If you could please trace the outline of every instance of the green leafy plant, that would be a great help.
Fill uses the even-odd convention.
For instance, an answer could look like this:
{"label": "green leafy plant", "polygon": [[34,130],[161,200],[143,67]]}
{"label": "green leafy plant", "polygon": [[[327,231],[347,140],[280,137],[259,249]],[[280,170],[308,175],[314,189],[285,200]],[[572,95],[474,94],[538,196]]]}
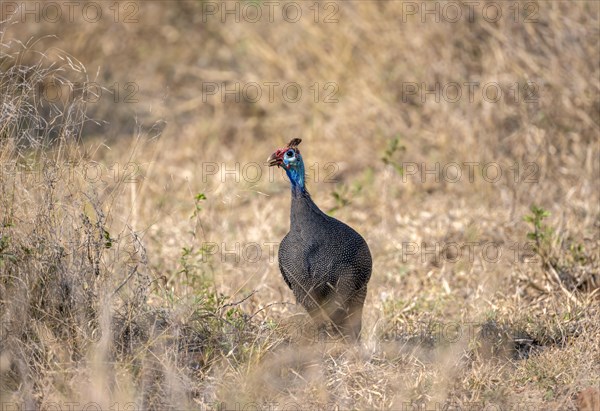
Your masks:
{"label": "green leafy plant", "polygon": [[369,187],[373,185],[373,168],[368,167],[361,176],[350,185],[338,185],[331,194],[335,200],[335,205],[327,210],[328,214],[333,214],[337,211],[350,204],[351,204],[353,198],[361,193],[364,187]]}
{"label": "green leafy plant", "polygon": [[[189,245],[183,246],[181,250],[181,255],[179,259],[179,268],[176,274],[183,275],[182,282],[189,287],[194,290],[197,295],[205,295],[214,284],[212,276],[213,265],[212,264],[212,257],[215,252],[214,243],[206,242],[199,243],[196,230],[191,230],[190,233],[192,237]],[[194,197],[194,207],[189,219],[196,220],[196,227],[201,226],[200,215],[203,209],[202,203],[208,199],[204,193],[197,193]]]}
{"label": "green leafy plant", "polygon": [[554,230],[543,223],[544,220],[551,215],[547,210],[532,204],[530,208],[531,214],[524,216],[524,221],[530,223],[533,231],[527,232],[527,238],[534,241],[534,251],[541,257],[544,264],[547,263],[551,253],[551,249],[552,239],[554,235]]}
{"label": "green leafy plant", "polygon": [[578,304],[580,303],[575,295],[567,288],[572,286],[574,280],[568,269],[561,262],[561,257],[560,252],[555,250],[554,245],[557,236],[554,230],[542,222],[551,214],[548,211],[533,204],[530,208],[531,214],[525,216],[524,220],[531,224],[533,231],[527,232],[527,238],[534,241],[533,248],[534,252],[540,257],[543,271],[548,281],[557,285],[570,300]]}
{"label": "green leafy plant", "polygon": [[404,173],[402,162],[398,158],[398,153],[406,151],[406,147],[400,144],[400,136],[397,136],[390,140],[382,158],[381,159],[385,165],[389,165],[393,167],[397,171],[399,175],[403,175],[403,171]]}
{"label": "green leafy plant", "polygon": [[0,261],[1,263],[3,259],[8,259],[12,261],[16,261],[16,256],[12,253],[6,251],[9,249],[10,243],[10,239],[8,236],[0,235]]}
{"label": "green leafy plant", "polygon": [[194,196],[194,200],[195,208],[190,218],[192,219],[197,217],[202,210],[202,205],[201,205],[203,201],[207,200],[207,196],[203,193],[199,193]]}
{"label": "green leafy plant", "polygon": [[334,191],[330,194],[334,197],[336,204],[331,208],[327,211],[331,214],[344,207],[349,204],[351,201],[348,194],[349,191],[347,186],[342,186]]}
{"label": "green leafy plant", "polygon": [[104,247],[109,250],[112,246],[115,239],[110,237],[110,233],[105,229],[103,228]]}
{"label": "green leafy plant", "polygon": [[335,189],[331,194],[334,198],[336,204],[328,210],[328,214],[332,214],[344,207],[348,205],[352,202],[352,198],[357,195],[361,192],[363,187],[361,183],[357,182],[350,187],[343,185]]}

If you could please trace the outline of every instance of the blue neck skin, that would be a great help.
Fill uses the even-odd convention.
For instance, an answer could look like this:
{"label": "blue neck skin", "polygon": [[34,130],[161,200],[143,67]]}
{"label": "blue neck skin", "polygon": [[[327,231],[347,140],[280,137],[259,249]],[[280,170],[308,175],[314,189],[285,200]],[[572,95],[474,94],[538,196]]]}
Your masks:
{"label": "blue neck skin", "polygon": [[306,193],[305,186],[305,174],[304,165],[302,159],[299,162],[289,168],[285,168],[286,173],[291,183],[292,194],[302,194]]}

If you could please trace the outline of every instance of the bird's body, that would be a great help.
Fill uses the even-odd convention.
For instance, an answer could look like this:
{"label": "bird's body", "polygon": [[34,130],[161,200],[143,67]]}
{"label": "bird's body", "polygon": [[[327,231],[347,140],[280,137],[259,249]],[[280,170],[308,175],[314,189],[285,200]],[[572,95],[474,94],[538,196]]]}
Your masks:
{"label": "bird's body", "polygon": [[281,156],[281,163],[290,178],[292,189],[292,197],[290,219],[290,230],[281,243],[279,250],[279,266],[285,281],[293,292],[298,303],[302,305],[316,322],[320,324],[330,321],[338,332],[347,338],[354,339],[358,338],[361,327],[362,310],[372,269],[372,259],[367,243],[357,232],[342,222],[323,213],[313,201],[304,184],[304,167],[297,146],[299,139],[291,141],[286,150],[278,150],[269,160],[271,165],[276,165],[273,156]]}

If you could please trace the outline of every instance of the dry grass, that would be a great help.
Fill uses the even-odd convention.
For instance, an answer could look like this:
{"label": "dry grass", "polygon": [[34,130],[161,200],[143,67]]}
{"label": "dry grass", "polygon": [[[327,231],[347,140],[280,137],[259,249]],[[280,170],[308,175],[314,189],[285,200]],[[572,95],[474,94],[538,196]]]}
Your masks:
{"label": "dry grass", "polygon": [[[321,2],[318,23],[309,3],[300,3],[304,15],[296,24],[283,21],[278,7],[273,22],[251,23],[207,14],[206,4],[223,8],[222,3],[186,2],[121,3],[118,24],[107,2],[100,22],[85,22],[77,5],[72,23],[11,16],[1,7],[0,93],[0,400],[3,409],[84,408],[93,402],[104,409],[292,409],[520,409],[577,409],[600,387],[599,162],[600,93],[599,2],[521,2],[516,23],[513,3],[500,3],[504,15],[496,22],[485,21],[478,6],[473,21],[435,22],[405,13],[412,2]],[[309,187],[317,203],[364,234],[375,260],[365,311],[362,343],[351,347],[314,333],[281,277],[272,251],[288,229],[288,186],[279,173],[270,176],[263,162],[272,151],[297,135],[303,138],[302,153],[310,164]],[[208,82],[243,87],[251,82],[299,83],[304,94],[296,104],[265,94],[256,102],[203,94]],[[406,93],[407,82],[432,87],[457,82],[499,83],[506,96],[497,102],[485,101],[478,87],[471,102],[464,93],[456,102]],[[422,176],[413,165],[434,169],[437,162],[448,174],[437,182],[432,174]],[[486,163],[502,169],[502,177],[491,183],[481,176]],[[463,165],[460,181],[452,182],[451,162]],[[550,213],[527,221],[533,204]],[[337,22],[323,23],[324,16],[337,9]],[[43,96],[62,85],[62,99]],[[477,162],[471,182],[464,162]],[[332,89],[338,102],[324,102]],[[520,100],[505,98],[518,88]],[[134,9],[137,23],[124,19]],[[523,100],[536,87],[534,102]],[[534,10],[535,22],[522,22]],[[313,83],[321,90],[315,102]],[[263,174],[254,180],[255,164]]]}

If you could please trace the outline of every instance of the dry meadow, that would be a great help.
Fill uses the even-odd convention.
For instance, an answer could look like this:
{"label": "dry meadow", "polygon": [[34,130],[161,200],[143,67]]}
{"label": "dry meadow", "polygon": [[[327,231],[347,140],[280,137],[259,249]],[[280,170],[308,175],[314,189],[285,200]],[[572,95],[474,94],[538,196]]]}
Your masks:
{"label": "dry meadow", "polygon": [[[594,1],[462,2],[357,1],[289,2],[184,0],[101,2],[2,1],[0,9],[0,410],[293,410],[393,409],[397,410],[600,410],[600,3]],[[278,272],[277,245],[289,229],[290,188],[282,171],[266,168],[266,157],[295,137],[301,137],[309,190],[321,209],[354,227],[368,241],[374,262],[359,344],[348,344],[313,328]]]}

